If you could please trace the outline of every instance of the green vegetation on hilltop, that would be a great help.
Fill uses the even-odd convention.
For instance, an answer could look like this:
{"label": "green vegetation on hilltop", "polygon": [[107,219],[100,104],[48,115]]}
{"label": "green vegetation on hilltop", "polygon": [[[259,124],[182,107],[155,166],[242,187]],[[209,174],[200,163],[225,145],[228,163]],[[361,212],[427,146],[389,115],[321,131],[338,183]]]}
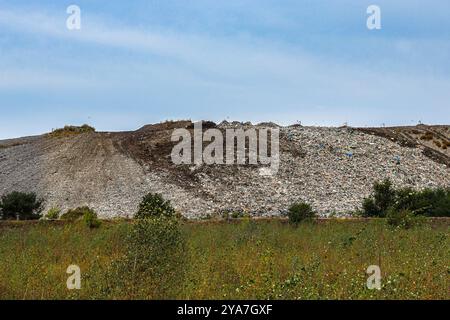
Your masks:
{"label": "green vegetation on hilltop", "polygon": [[74,135],[78,134],[95,132],[95,128],[92,127],[86,124],[85,124],[81,126],[75,126],[67,125],[62,128],[54,129],[51,133],[47,134],[52,137],[58,137]]}

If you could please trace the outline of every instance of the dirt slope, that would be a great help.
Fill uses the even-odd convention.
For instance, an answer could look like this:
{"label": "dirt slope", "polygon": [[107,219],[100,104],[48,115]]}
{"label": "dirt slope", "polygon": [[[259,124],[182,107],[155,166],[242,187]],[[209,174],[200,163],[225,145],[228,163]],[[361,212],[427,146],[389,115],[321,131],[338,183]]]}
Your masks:
{"label": "dirt slope", "polygon": [[[438,146],[433,140],[449,141],[449,126],[357,129],[347,128],[324,128],[293,126],[280,128],[281,148],[281,165],[277,175],[270,177],[261,177],[257,166],[176,166],[171,162],[170,153],[174,144],[170,140],[173,128],[192,128],[192,124],[188,121],[145,126],[137,131],[116,133],[88,133],[64,137],[51,137],[47,135],[0,141],[0,195],[13,191],[34,191],[46,199],[46,209],[55,206],[65,209],[82,205],[93,206],[102,217],[132,216],[141,197],[147,192],[159,192],[172,201],[180,212],[190,218],[219,214],[225,211],[244,211],[257,215],[277,215],[284,212],[294,200],[308,200],[323,216],[332,212],[345,213],[358,207],[362,198],[370,193],[372,182],[389,176],[397,185],[420,188],[450,185],[449,157],[448,150]],[[249,124],[223,123],[217,128],[222,129],[238,127],[249,128]],[[428,140],[420,139],[428,132],[433,132],[433,138]],[[353,154],[351,158],[347,156],[349,152]]]}

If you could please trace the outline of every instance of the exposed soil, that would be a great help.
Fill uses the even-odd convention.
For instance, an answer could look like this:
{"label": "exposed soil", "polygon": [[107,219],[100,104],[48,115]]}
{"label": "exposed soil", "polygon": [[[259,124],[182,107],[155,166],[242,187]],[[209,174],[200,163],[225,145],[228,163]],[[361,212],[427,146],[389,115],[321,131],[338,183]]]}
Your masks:
{"label": "exposed soil", "polygon": [[[46,200],[46,210],[55,206],[64,210],[83,205],[92,206],[102,217],[132,216],[142,196],[148,192],[157,192],[173,202],[176,208],[188,218],[197,218],[233,211],[245,212],[257,216],[283,215],[290,204],[298,200],[309,201],[323,216],[332,213],[345,214],[359,207],[363,197],[369,195],[373,181],[388,177],[400,186],[410,186],[418,189],[427,187],[450,186],[450,159],[449,148],[444,148],[450,137],[450,126],[426,126],[383,128],[321,128],[296,126],[280,127],[280,144],[281,162],[279,172],[273,177],[264,177],[259,174],[260,165],[174,165],[171,159],[172,148],[178,143],[170,141],[173,130],[183,128],[193,133],[193,124],[189,121],[177,121],[145,126],[136,131],[109,133],[87,133],[58,137],[45,135],[0,141],[0,195],[13,191],[33,191]],[[224,131],[228,128],[262,128],[248,123],[223,123],[219,125],[209,122],[203,124],[203,129],[214,128]],[[272,123],[266,123],[265,127],[277,127]]]}

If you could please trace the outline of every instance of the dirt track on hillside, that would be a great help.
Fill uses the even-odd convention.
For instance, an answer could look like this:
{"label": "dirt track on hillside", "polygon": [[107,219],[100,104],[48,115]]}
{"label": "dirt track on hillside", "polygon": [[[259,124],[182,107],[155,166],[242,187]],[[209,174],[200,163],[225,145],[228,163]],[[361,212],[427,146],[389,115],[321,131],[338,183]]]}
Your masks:
{"label": "dirt track on hillside", "polygon": [[[228,211],[241,211],[260,216],[282,214],[293,201],[302,200],[310,202],[322,215],[334,211],[344,213],[355,209],[370,192],[372,182],[387,177],[391,178],[397,185],[419,188],[450,185],[449,162],[448,150],[440,149],[432,142],[437,139],[448,140],[450,132],[449,126],[389,128],[318,128],[294,126],[281,128],[280,138],[282,161],[278,175],[271,177],[260,177],[257,165],[207,166],[173,165],[170,155],[174,143],[169,140],[174,128],[192,128],[192,123],[185,121],[151,125],[132,132],[106,133],[88,133],[64,137],[43,136],[0,141],[0,195],[14,190],[36,192],[46,200],[46,209],[54,206],[66,209],[82,205],[93,206],[103,217],[132,216],[141,197],[148,192],[159,192],[172,201],[180,212],[191,218],[217,214]],[[219,129],[240,127],[247,128],[251,126],[235,123],[220,125]],[[429,131],[433,134],[433,141],[419,138]],[[345,155],[351,149],[354,156],[350,159]],[[395,164],[394,157],[401,157],[401,164]]]}

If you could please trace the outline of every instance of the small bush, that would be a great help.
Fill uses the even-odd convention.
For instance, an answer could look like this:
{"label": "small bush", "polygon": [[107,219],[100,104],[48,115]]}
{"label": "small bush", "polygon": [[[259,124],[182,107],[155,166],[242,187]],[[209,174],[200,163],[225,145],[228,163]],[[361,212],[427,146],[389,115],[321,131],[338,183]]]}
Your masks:
{"label": "small bush", "polygon": [[372,198],[365,198],[362,205],[363,208],[362,212],[361,212],[363,216],[368,217],[375,217],[380,216],[380,211],[376,204],[375,205],[375,200]]}
{"label": "small bush", "polygon": [[84,207],[79,207],[75,209],[70,209],[60,217],[61,220],[65,220],[73,222],[82,220],[88,227],[93,228],[98,228],[101,224],[101,223],[97,216],[97,213],[92,209],[87,206],[82,206]]}
{"label": "small bush", "polygon": [[377,183],[374,184],[374,198],[375,204],[381,213],[385,213],[386,211],[393,203],[394,202],[396,193],[391,181],[388,179],[386,179],[381,182]]}
{"label": "small bush", "polygon": [[[127,251],[125,256],[117,265],[116,271],[122,278],[122,282],[118,287],[121,293],[126,292],[128,297],[143,299],[174,298],[180,289],[180,285],[183,281],[187,264],[186,244],[181,232],[180,225],[177,219],[173,217],[161,216],[152,216],[150,217],[136,220],[128,237],[126,242],[127,246]],[[135,288],[141,288],[136,292]],[[117,290],[117,287],[110,289]]]}
{"label": "small bush", "polygon": [[391,209],[397,212],[405,210],[411,211],[416,215],[422,215],[432,217],[450,217],[450,188],[425,189],[420,191],[416,191],[411,188],[404,188],[396,189],[392,187],[392,183],[387,179],[382,182],[378,182],[374,184],[374,192],[372,196],[363,200],[363,208],[362,215],[368,217],[387,217],[387,212]]}
{"label": "small bush", "polygon": [[82,219],[85,214],[89,214],[90,212],[94,212],[92,209],[87,206],[82,206],[84,207],[79,207],[74,209],[70,209],[60,216],[61,220],[75,221],[80,220]]}
{"label": "small bush", "polygon": [[69,126],[67,125],[63,128],[56,129],[52,131],[49,135],[52,136],[65,136],[84,133],[95,132],[95,128],[92,127],[86,124],[85,124],[81,126]]}
{"label": "small bush", "polygon": [[51,207],[53,208],[49,209],[45,216],[45,219],[50,220],[57,220],[59,218],[61,211],[59,208]]}
{"label": "small bush", "polygon": [[169,217],[175,217],[175,210],[172,206],[170,202],[165,200],[162,196],[163,195],[150,193],[145,195],[139,205],[138,211],[135,216],[136,219],[143,219],[153,217],[158,217],[162,216]]}
{"label": "small bush", "polygon": [[38,199],[35,193],[24,193],[15,191],[3,196],[2,197],[0,203],[1,215],[4,220],[12,219],[27,220],[36,220],[41,217],[40,212],[42,208],[41,206],[43,201]]}
{"label": "small bush", "polygon": [[242,214],[241,212],[235,212],[237,211],[231,213],[231,218],[234,219],[238,219],[244,216]]}
{"label": "small bush", "polygon": [[82,219],[83,221],[90,229],[99,228],[101,224],[101,222],[98,218],[96,212],[95,212],[92,210],[88,210],[83,214]]}
{"label": "small bush", "polygon": [[309,220],[315,217],[315,213],[310,205],[306,203],[302,202],[298,203],[294,203],[288,210],[289,223],[296,225],[303,221],[308,220]]}
{"label": "small bush", "polygon": [[450,217],[450,189],[436,188],[438,189],[426,189],[419,191],[415,191],[410,188],[405,188],[397,190],[396,200],[393,206],[394,209],[399,210],[405,209],[413,211],[415,214],[419,214],[431,217]]}
{"label": "small bush", "polygon": [[83,216],[86,209],[90,209],[87,207],[81,207],[74,209],[70,209],[61,215],[60,219],[63,220],[71,221],[75,221],[80,220]]}
{"label": "small bush", "polygon": [[396,190],[393,188],[392,183],[389,179],[386,179],[381,182],[376,182],[373,187],[374,191],[371,197],[367,198],[363,200],[363,215],[367,217],[386,217],[387,209],[394,204],[396,195]]}
{"label": "small bush", "polygon": [[237,219],[248,217],[250,215],[246,212],[241,210],[225,210],[223,211],[222,212],[221,217],[226,220]]}
{"label": "small bush", "polygon": [[408,229],[421,224],[423,222],[423,218],[415,215],[412,211],[407,209],[397,210],[390,208],[387,213],[387,221],[388,225],[395,227],[404,229]]}
{"label": "small bush", "polygon": [[442,149],[446,150],[449,146],[450,148],[450,141],[446,140],[442,140]]}
{"label": "small bush", "polygon": [[433,133],[429,132],[427,132],[419,138],[422,140],[428,141],[433,140],[434,136]]}

